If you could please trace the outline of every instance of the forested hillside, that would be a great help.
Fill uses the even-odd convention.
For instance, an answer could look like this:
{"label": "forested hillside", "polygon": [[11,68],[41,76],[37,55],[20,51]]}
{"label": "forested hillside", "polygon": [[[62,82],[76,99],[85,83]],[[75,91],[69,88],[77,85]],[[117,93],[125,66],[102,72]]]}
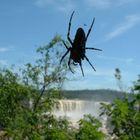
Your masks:
{"label": "forested hillside", "polygon": [[112,101],[117,98],[122,99],[125,97],[125,93],[115,90],[107,89],[99,89],[97,90],[66,90],[62,91],[62,96],[67,99],[76,99],[87,100],[102,101]]}

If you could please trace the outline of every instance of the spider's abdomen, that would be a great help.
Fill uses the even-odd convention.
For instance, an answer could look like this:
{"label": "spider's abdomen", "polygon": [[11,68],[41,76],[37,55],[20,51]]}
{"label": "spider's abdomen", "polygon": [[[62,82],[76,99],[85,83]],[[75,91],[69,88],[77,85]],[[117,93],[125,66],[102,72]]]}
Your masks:
{"label": "spider's abdomen", "polygon": [[77,30],[73,44],[71,57],[74,61],[76,63],[80,63],[81,59],[84,59],[85,51],[85,33],[83,29],[82,28],[78,28]]}
{"label": "spider's abdomen", "polygon": [[85,33],[83,29],[82,28],[78,28],[75,36],[74,43],[74,47],[76,48],[79,47],[77,48],[81,47],[85,47]]}

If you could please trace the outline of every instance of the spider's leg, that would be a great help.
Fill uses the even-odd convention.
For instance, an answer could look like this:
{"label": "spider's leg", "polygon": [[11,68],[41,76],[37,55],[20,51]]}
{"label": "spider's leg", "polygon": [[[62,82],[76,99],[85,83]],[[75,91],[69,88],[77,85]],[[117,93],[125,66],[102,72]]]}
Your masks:
{"label": "spider's leg", "polygon": [[95,48],[86,48],[84,49],[89,49],[94,50],[103,51],[101,49]]}
{"label": "spider's leg", "polygon": [[64,41],[63,39],[62,41],[63,43],[67,50],[67,51],[62,57],[60,61],[61,64],[62,61],[69,52],[71,48],[68,47]]}
{"label": "spider's leg", "polygon": [[71,68],[70,65],[71,58],[69,58],[68,65],[71,72],[74,73]]}
{"label": "spider's leg", "polygon": [[64,41],[63,39],[62,41],[67,50],[69,49],[69,48]]}
{"label": "spider's leg", "polygon": [[67,51],[62,57],[60,61],[60,65],[62,61],[69,52],[70,50],[69,48]]}
{"label": "spider's leg", "polygon": [[85,54],[85,57],[89,64],[90,64],[94,71],[96,71],[96,70],[89,60],[86,56]]}
{"label": "spider's leg", "polygon": [[91,25],[86,36],[85,41],[87,41],[87,39],[90,33],[95,20],[95,19],[94,17]]}
{"label": "spider's leg", "polygon": [[71,23],[74,12],[75,11],[73,11],[70,18],[68,29],[67,37],[69,41],[71,44],[72,45],[73,44],[72,41],[69,36],[70,34]]}
{"label": "spider's leg", "polygon": [[81,62],[79,64],[82,72],[83,78],[84,76],[84,71],[83,73],[82,63]]}

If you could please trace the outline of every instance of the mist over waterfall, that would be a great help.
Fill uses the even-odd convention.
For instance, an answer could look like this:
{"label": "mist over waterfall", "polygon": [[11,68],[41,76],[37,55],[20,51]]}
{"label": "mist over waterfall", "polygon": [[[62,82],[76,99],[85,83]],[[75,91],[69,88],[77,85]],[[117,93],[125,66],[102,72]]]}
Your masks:
{"label": "mist over waterfall", "polygon": [[84,114],[90,114],[95,117],[99,119],[102,122],[103,126],[103,130],[105,129],[107,120],[106,116],[99,116],[102,111],[100,108],[101,106],[100,102],[101,103],[109,103],[113,101],[117,98],[118,98],[122,99],[124,96],[124,94],[118,91],[110,90],[106,90],[100,89],[102,90],[91,90],[67,91],[63,91],[63,93],[62,94],[65,99],[58,100],[58,104],[55,107],[52,113],[58,117],[64,117],[64,116],[71,121],[74,125],[82,118]]}
{"label": "mist over waterfall", "polygon": [[102,102],[107,103],[111,102],[117,98],[121,98],[120,99],[124,97],[124,94],[121,92],[113,90],[108,90],[101,89],[99,90],[83,90],[63,91],[62,94],[65,99],[61,100],[58,101],[58,103],[54,109],[53,113],[57,116],[65,116],[69,118],[69,119],[73,121],[77,121],[82,118],[84,114],[90,114],[96,117],[99,117],[99,114],[103,111],[101,110],[100,109],[101,105],[99,104]]}
{"label": "mist over waterfall", "polygon": [[[102,102],[96,101],[80,100],[69,100],[65,99],[63,100],[59,100],[57,105],[54,109],[53,113],[58,117],[62,117],[64,116],[68,118],[68,119],[74,123],[75,123],[82,118],[84,114],[90,114],[98,118],[99,118],[99,115],[101,112],[100,107],[101,107],[100,103]],[[103,117],[100,117],[100,119],[102,119],[103,121]]]}

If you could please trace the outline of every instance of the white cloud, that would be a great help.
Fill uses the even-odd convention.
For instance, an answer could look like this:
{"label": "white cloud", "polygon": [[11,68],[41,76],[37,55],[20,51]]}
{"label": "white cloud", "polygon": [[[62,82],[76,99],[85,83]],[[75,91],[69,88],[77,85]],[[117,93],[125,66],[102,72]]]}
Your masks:
{"label": "white cloud", "polygon": [[64,12],[68,12],[75,9],[75,5],[72,3],[68,3],[70,2],[66,3],[63,7],[63,5],[59,5],[58,8],[58,10]]}
{"label": "white cloud", "polygon": [[5,52],[13,50],[15,47],[14,45],[8,45],[4,46],[0,46],[0,53],[3,52]]}
{"label": "white cloud", "polygon": [[[82,79],[81,77],[81,80],[69,81],[68,81],[64,83],[64,87],[62,88],[69,90],[75,90],[90,89],[95,89],[106,88],[110,88],[110,84],[112,84],[111,87],[113,88],[113,82],[108,81],[106,82],[104,81],[98,82],[95,80],[93,79],[95,78],[94,75],[92,80],[90,80],[86,78],[84,79],[85,78]],[[87,75],[86,76],[87,78]],[[115,83],[114,84],[115,86]]]}
{"label": "white cloud", "polygon": [[127,58],[113,57],[103,56],[99,55],[101,56],[96,56],[99,58],[105,60],[113,61],[120,62],[124,64],[124,63],[129,64],[133,64],[134,60],[133,58]]}
{"label": "white cloud", "polygon": [[140,23],[140,16],[138,15],[130,15],[126,17],[124,22],[115,28],[114,30],[107,34],[106,39],[107,40],[109,40],[118,36],[126,32],[130,29],[132,28],[139,23]]}
{"label": "white cloud", "polygon": [[71,90],[78,89],[91,89],[108,88],[115,88],[116,84],[114,78],[114,69],[108,69],[102,68],[98,69],[95,73],[90,67],[86,67],[85,66],[84,71],[85,76],[83,77],[81,72],[80,69],[76,68],[78,69],[74,72],[76,73],[71,75],[75,77],[75,79],[70,81],[65,82],[64,87],[66,89],[73,89]]}
{"label": "white cloud", "polygon": [[[84,73],[86,76],[87,78],[87,76],[92,77],[92,76],[97,77],[102,77],[100,76],[105,77],[112,77],[114,72],[114,69],[100,68],[96,69],[97,71],[96,72],[91,68],[93,67],[87,66],[85,67],[84,65],[83,68]],[[81,80],[82,73],[80,67],[81,66],[79,66],[75,68],[75,74],[73,75],[74,79]]]}
{"label": "white cloud", "polygon": [[9,49],[5,47],[0,47],[0,52],[4,52],[9,51]]}
{"label": "white cloud", "polygon": [[44,8],[48,7],[48,6],[60,11],[67,12],[71,11],[82,5],[86,6],[86,8],[93,8],[93,7],[97,9],[104,9],[117,7],[118,8],[120,6],[127,4],[136,4],[137,1],[140,1],[138,0],[82,0],[78,2],[73,0],[35,0],[34,4],[39,7],[44,7]]}
{"label": "white cloud", "polygon": [[7,65],[8,64],[6,60],[0,60],[0,64],[3,65]]}
{"label": "white cloud", "polygon": [[88,68],[86,70],[85,68],[85,73],[86,73],[91,76],[93,75],[94,76],[99,76],[108,77],[112,77],[113,73],[114,73],[114,69],[99,69],[98,67],[98,69],[95,73],[92,69]]}
{"label": "white cloud", "polygon": [[36,0],[35,3],[36,6],[41,7],[45,7],[49,5],[54,4],[55,0]]}
{"label": "white cloud", "polygon": [[125,4],[134,3],[138,1],[139,0],[84,0],[84,1],[88,6],[97,8],[98,9],[104,9],[113,7],[117,7],[121,6]]}
{"label": "white cloud", "polygon": [[119,6],[130,3],[134,3],[133,4],[139,1],[140,0],[116,0],[118,1],[117,6]]}
{"label": "white cloud", "polygon": [[[91,69],[93,68],[86,67],[88,68],[84,68],[84,71],[85,75],[83,78],[80,70],[77,70],[74,75],[73,73],[72,76],[75,76],[75,79],[70,81],[66,81],[63,88],[66,89],[74,90],[79,89],[99,89],[103,88],[118,89],[118,87],[116,85],[116,80],[114,76],[115,70],[116,69],[102,68],[97,68],[99,69],[95,72]],[[121,72],[122,76],[123,88],[126,89],[132,85],[132,81],[134,80],[136,75],[132,72],[130,71],[126,71],[122,69]]]}
{"label": "white cloud", "polygon": [[74,9],[75,9],[76,5],[75,5],[74,1],[70,0],[36,0],[35,3],[36,6],[40,7],[44,7],[45,8],[49,6],[50,6],[55,9],[63,12],[68,12]]}
{"label": "white cloud", "polygon": [[110,7],[111,3],[111,0],[85,0],[85,2],[88,6],[97,8],[102,9]]}

